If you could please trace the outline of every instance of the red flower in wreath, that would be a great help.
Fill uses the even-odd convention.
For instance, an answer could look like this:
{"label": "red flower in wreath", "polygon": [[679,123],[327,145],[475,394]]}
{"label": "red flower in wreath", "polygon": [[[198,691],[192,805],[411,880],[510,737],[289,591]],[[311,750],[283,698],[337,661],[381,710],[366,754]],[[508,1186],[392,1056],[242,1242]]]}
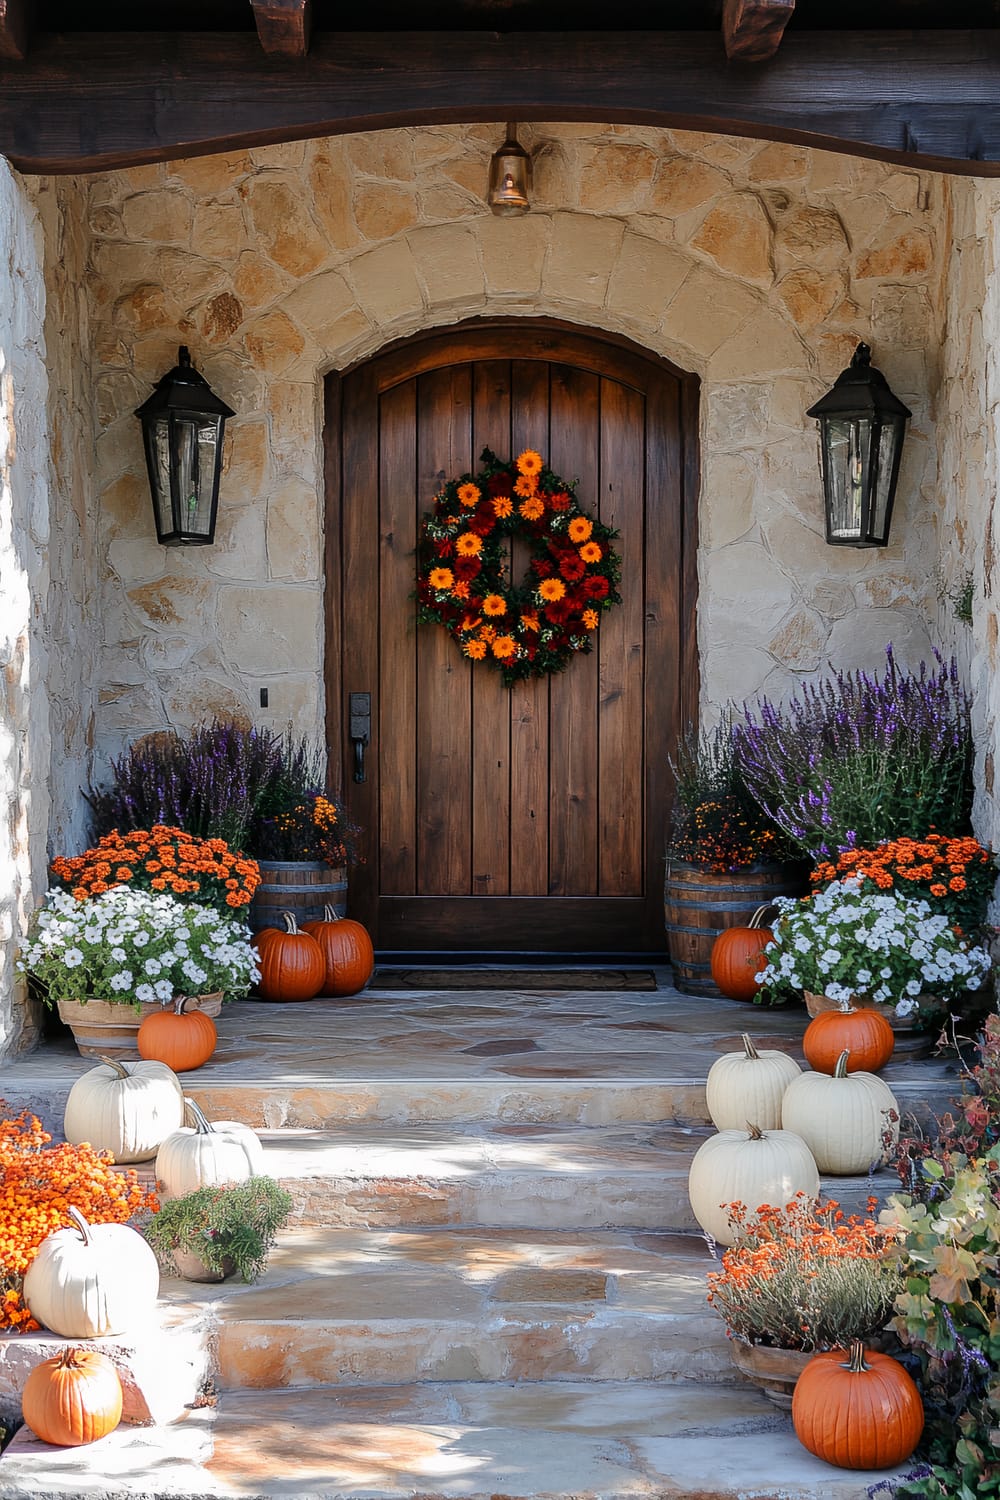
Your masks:
{"label": "red flower in wreath", "polygon": [[[581,509],[572,486],[548,469],[540,453],[526,448],[514,462],[503,463],[485,448],[479,473],[466,473],[446,483],[421,522],[418,551],[419,567],[415,594],[420,622],[442,624],[455,639],[465,657],[499,670],[506,684],[564,670],[575,653],[589,651],[602,613],[619,603],[620,560],[611,543],[617,533]],[[514,583],[509,576],[509,541],[513,537],[526,543],[530,556],[525,577]]]}

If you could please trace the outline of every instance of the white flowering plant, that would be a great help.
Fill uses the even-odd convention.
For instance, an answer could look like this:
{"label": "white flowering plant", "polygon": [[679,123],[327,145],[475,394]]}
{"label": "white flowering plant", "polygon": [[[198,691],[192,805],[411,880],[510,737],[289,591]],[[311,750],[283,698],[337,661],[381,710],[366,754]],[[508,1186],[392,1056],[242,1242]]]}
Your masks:
{"label": "white flowering plant", "polygon": [[29,938],[16,967],[40,983],[46,1003],[94,998],[139,1008],[143,1003],[167,1004],[176,997],[222,992],[225,1000],[245,993],[259,975],[246,923],[223,916],[207,906],[184,903],[167,893],[157,894],[120,885],[82,902],[63,890],[49,890],[45,903],[33,916]]}
{"label": "white flowering plant", "polygon": [[858,879],[835,881],[807,899],[778,898],[774,903],[781,914],[772,927],[774,937],[765,949],[766,967],[756,975],[764,1002],[780,1003],[806,990],[845,1004],[855,997],[893,1005],[899,1019],[929,1017],[929,996],[947,1005],[965,992],[977,990],[990,967],[990,955],[961,936],[944,913],[934,911],[927,902],[893,893],[862,893]]}

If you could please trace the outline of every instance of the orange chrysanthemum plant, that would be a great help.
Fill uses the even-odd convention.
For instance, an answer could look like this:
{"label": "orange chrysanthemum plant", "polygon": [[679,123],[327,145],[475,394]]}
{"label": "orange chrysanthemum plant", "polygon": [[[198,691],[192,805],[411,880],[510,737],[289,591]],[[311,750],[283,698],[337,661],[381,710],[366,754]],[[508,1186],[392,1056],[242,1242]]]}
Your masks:
{"label": "orange chrysanthemum plant", "polygon": [[[540,454],[528,448],[513,462],[503,463],[487,448],[481,455],[482,470],[447,482],[421,523],[416,594],[419,622],[443,624],[468,660],[481,661],[500,672],[505,685],[564,670],[575,652],[589,652],[603,613],[622,601],[616,590],[622,566],[611,544],[616,532],[582,511],[573,487],[547,468]],[[512,537],[525,543],[530,559],[526,576],[516,583],[509,577],[509,550]]]}
{"label": "orange chrysanthemum plant", "polygon": [[123,835],[114,830],[101,839],[96,846],[73,858],[61,857],[53,861],[52,870],[57,882],[81,902],[119,885],[172,895],[182,900],[211,906],[228,915],[247,907],[261,880],[258,862],[231,851],[223,839],[195,837],[178,828],[158,824],[147,830],[137,830]]}
{"label": "orange chrysanthemum plant", "polygon": [[902,895],[926,900],[934,910],[944,912],[963,932],[971,933],[985,921],[986,909],[998,874],[994,854],[971,836],[950,837],[933,831],[920,839],[904,837],[884,841],[869,849],[853,848],[842,851],[835,860],[822,861],[810,876],[817,886],[851,877],[861,879],[868,891],[896,890]]}
{"label": "orange chrysanthemum plant", "polygon": [[12,1117],[0,1100],[0,1233],[0,1330],[32,1331],[39,1327],[23,1300],[23,1277],[44,1239],[52,1231],[70,1224],[69,1206],[77,1208],[90,1223],[126,1223],[137,1215],[158,1211],[158,1199],[142,1187],[134,1170],[115,1170],[109,1152],[98,1152],[88,1145],[50,1145],[51,1138],[37,1117],[25,1110]]}
{"label": "orange chrysanthemum plant", "polygon": [[745,1343],[808,1351],[848,1347],[854,1339],[867,1340],[884,1327],[892,1315],[894,1300],[904,1286],[904,1269],[898,1253],[896,1232],[874,1220],[875,1198],[868,1199],[868,1215],[845,1217],[836,1201],[822,1202],[800,1193],[782,1208],[763,1204],[751,1217],[743,1203],[731,1203],[729,1217],[739,1236],[734,1246],[724,1253],[721,1272],[708,1274],[708,1301],[724,1319],[729,1336]]}

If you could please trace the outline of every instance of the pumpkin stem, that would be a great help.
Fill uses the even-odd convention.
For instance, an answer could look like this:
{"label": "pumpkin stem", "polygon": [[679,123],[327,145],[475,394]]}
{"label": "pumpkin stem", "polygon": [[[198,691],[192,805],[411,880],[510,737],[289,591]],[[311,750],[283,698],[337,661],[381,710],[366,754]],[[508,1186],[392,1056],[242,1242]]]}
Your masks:
{"label": "pumpkin stem", "polygon": [[324,904],[324,921],[332,923],[341,920],[340,916],[332,905]]}
{"label": "pumpkin stem", "polygon": [[184,1103],[195,1123],[195,1130],[197,1134],[214,1133],[212,1126],[196,1102],[185,1095]]}
{"label": "pumpkin stem", "polygon": [[286,933],[290,935],[297,935],[300,931],[294,913],[285,910],[282,915],[285,925]]}
{"label": "pumpkin stem", "polygon": [[746,1123],[749,1134],[749,1139],[757,1141],[764,1139],[764,1132],[759,1125],[748,1121]]}
{"label": "pumpkin stem", "polygon": [[850,1054],[850,1049],[845,1049],[839,1056],[834,1070],[833,1077],[838,1078],[843,1078],[847,1076],[847,1065]]}
{"label": "pumpkin stem", "polygon": [[184,1013],[184,1008],[188,1001],[192,997],[186,996],[176,996],[174,1000],[174,1014],[181,1017]]}
{"label": "pumpkin stem", "polygon": [[100,1061],[110,1068],[122,1079],[127,1079],[130,1075],[129,1070],[119,1061],[100,1054]]}
{"label": "pumpkin stem", "polygon": [[59,1356],[57,1361],[56,1368],[61,1369],[74,1369],[80,1367],[81,1363],[81,1356],[85,1351],[75,1347],[66,1347]]}
{"label": "pumpkin stem", "polygon": [[865,1352],[863,1344],[860,1340],[854,1340],[851,1344],[848,1363],[842,1367],[853,1373],[866,1373],[870,1367],[866,1364],[864,1356]]}
{"label": "pumpkin stem", "polygon": [[756,930],[761,926],[765,913],[775,909],[773,903],[768,902],[761,905],[755,910],[748,923],[748,927]]}
{"label": "pumpkin stem", "polygon": [[91,1244],[90,1225],[78,1209],[70,1204],[67,1208],[68,1214],[76,1227],[80,1233],[85,1245],[89,1246]]}
{"label": "pumpkin stem", "polygon": [[742,1040],[745,1051],[745,1058],[748,1060],[759,1060],[759,1054],[749,1034],[743,1033]]}

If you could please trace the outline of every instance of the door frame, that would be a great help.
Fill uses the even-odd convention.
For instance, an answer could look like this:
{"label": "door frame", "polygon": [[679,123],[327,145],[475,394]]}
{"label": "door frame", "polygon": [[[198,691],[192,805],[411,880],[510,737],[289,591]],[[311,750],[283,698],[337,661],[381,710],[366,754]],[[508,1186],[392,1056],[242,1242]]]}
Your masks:
{"label": "door frame", "polygon": [[[623,356],[664,371],[680,386],[680,515],[676,518],[681,546],[678,626],[679,722],[681,727],[698,722],[700,681],[697,635],[697,563],[700,468],[699,418],[700,378],[621,335],[554,318],[510,316],[466,319],[458,323],[431,328],[392,342],[341,371],[332,371],[325,377],[323,447],[324,451],[324,673],[328,770],[341,769],[342,779],[332,776],[332,784],[345,789],[352,769],[345,712],[342,647],[343,596],[342,585],[344,464],[342,446],[344,380],[368,369],[374,382],[376,364],[382,377],[380,386],[393,384],[397,365],[399,380],[445,366],[481,358],[477,347],[483,335],[505,332],[522,335],[526,346],[515,358],[559,359],[555,335],[561,351],[574,344],[581,368],[606,373],[598,356],[601,345],[612,347],[620,367]],[[377,834],[373,828],[362,830],[361,847]],[[663,746],[664,758],[672,747]]]}

